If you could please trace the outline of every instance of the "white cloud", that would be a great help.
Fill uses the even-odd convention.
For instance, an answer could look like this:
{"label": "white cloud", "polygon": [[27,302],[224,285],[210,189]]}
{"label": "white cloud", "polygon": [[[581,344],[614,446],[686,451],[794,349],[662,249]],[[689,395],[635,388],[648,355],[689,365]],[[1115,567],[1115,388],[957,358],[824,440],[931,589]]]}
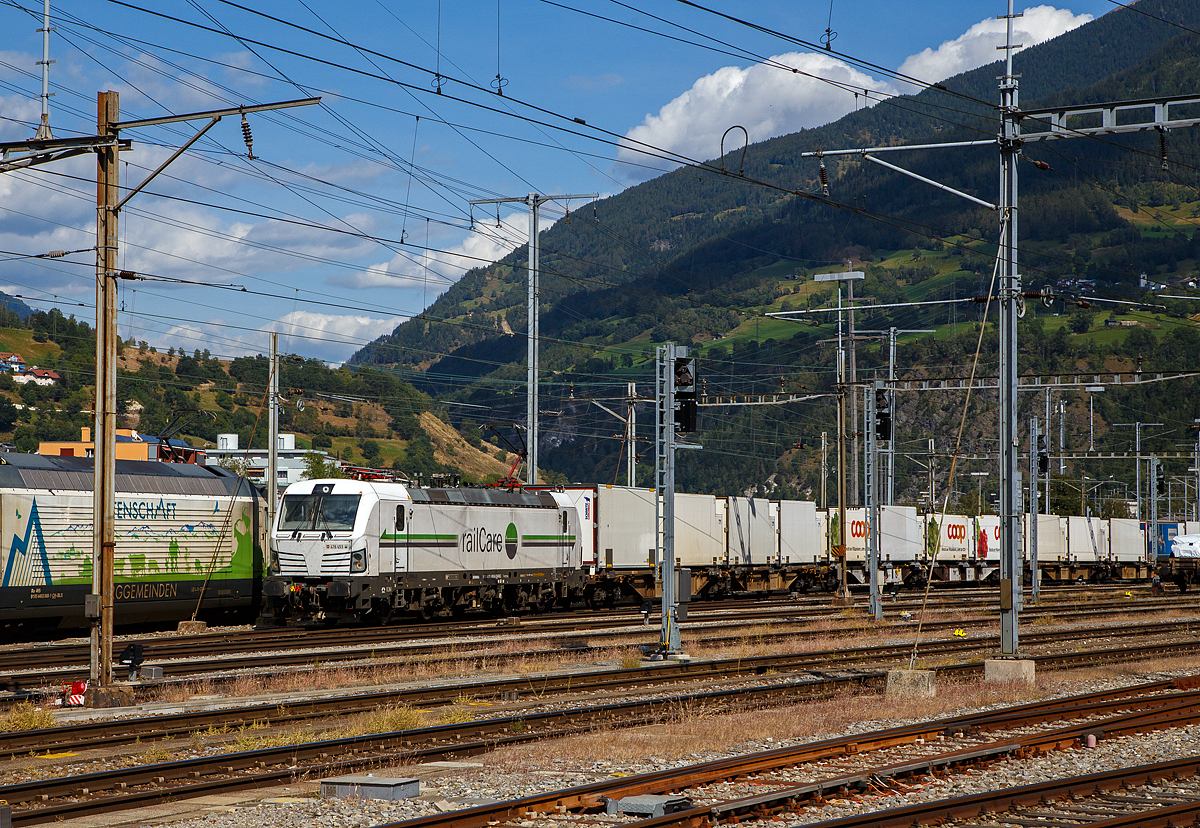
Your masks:
{"label": "white cloud", "polygon": [[[875,79],[851,67],[831,55],[790,53],[769,58],[769,63],[780,63],[826,80],[786,72],[767,63],[746,67],[726,66],[697,80],[689,89],[627,132],[617,160],[664,169],[673,168],[677,164],[648,156],[636,150],[636,141],[698,160],[714,159],[721,155],[721,136],[734,124],[745,126],[751,143],[829,123],[854,110],[874,102],[830,83],[889,94],[905,91]],[[907,58],[899,71],[930,83],[996,60],[996,46],[1004,43],[1006,25],[1004,20],[985,19],[957,38]],[[1028,9],[1014,23],[1014,38],[1025,47],[1041,43],[1091,21],[1093,16],[1042,4]],[[652,176],[656,171],[620,165],[616,172],[632,182]],[[730,152],[730,143],[740,147],[741,133],[736,131],[726,140],[725,153]]]}
{"label": "white cloud", "polygon": [[159,349],[178,347],[189,353],[207,348],[224,356],[262,354],[269,350],[268,333],[280,333],[280,351],[292,351],[329,362],[343,362],[369,341],[391,331],[405,319],[397,316],[383,318],[354,314],[331,314],[306,311],[293,311],[253,332],[227,327],[225,320],[211,319],[202,324],[186,323],[175,326],[166,332],[152,338]]}
{"label": "white cloud", "polygon": [[[973,26],[958,38],[944,42],[936,49],[928,48],[906,59],[899,69],[901,73],[923,81],[935,82],[995,61],[1003,53],[997,51],[996,46],[1004,45],[1007,26],[1006,20],[987,18]],[[1025,10],[1020,18],[1013,21],[1014,42],[1027,48],[1058,36],[1092,20],[1093,16],[1089,14],[1074,15],[1070,10],[1041,5]]]}
{"label": "white cloud", "polygon": [[[757,64],[746,68],[724,67],[697,80],[689,90],[662,107],[657,115],[647,114],[642,124],[630,130],[618,155],[619,160],[640,163],[661,164],[634,149],[637,142],[663,148],[700,161],[720,157],[722,135],[731,125],[740,124],[747,130],[750,143],[828,123],[855,109],[855,93],[842,87],[846,86],[894,94],[895,90],[829,55],[790,53],[771,57],[770,64],[783,64],[797,71],[791,73],[775,65]],[[736,131],[726,143],[725,152],[742,143],[742,136]],[[857,104],[862,107],[869,102],[860,94]],[[623,174],[636,177],[643,174],[633,169]],[[839,87],[808,75],[838,82]]]}
{"label": "white cloud", "polygon": [[[476,225],[477,229],[461,241],[440,250],[404,249],[388,261],[375,264],[355,274],[333,276],[327,280],[330,285],[360,289],[382,288],[411,290],[414,297],[419,292],[426,304],[430,303],[468,271],[503,258],[528,241],[527,219],[524,214],[512,213],[502,219],[499,227],[489,219],[481,218]],[[554,219],[542,216],[540,228],[543,232],[554,223]],[[413,313],[419,308],[410,308]]]}

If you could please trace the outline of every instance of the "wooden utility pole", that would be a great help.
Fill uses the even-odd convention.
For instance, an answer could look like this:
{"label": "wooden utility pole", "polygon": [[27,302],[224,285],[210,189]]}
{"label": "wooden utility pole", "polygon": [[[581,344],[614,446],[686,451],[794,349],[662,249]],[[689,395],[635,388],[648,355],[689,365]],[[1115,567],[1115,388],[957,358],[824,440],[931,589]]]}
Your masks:
{"label": "wooden utility pole", "polygon": [[90,678],[102,688],[112,685],[112,634],[114,619],[115,497],[115,453],[117,298],[116,270],[118,242],[117,206],[119,190],[119,168],[116,124],[119,120],[119,94],[114,91],[98,93],[97,136],[112,137],[112,143],[97,149],[96,384],[94,435],[94,519],[93,582],[89,610],[93,617]]}
{"label": "wooden utility pole", "polygon": [[[115,495],[115,464],[116,386],[118,217],[121,207],[225,116],[316,104],[321,99],[313,98],[132,121],[119,121],[119,93],[110,91],[98,93],[97,137],[89,140],[97,149],[96,392],[94,430],[94,533],[92,593],[85,599],[85,612],[92,621],[89,706],[108,706],[125,702],[125,692],[113,688],[112,641],[114,623]],[[120,198],[118,155],[120,130],[208,118],[210,122],[124,196]]]}

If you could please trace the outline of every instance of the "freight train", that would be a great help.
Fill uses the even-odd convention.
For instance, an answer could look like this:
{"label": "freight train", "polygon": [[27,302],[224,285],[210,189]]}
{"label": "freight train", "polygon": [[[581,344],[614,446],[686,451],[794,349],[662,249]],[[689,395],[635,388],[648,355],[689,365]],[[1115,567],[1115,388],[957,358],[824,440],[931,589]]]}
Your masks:
{"label": "freight train", "polygon": [[[616,486],[533,487],[524,489],[418,488],[399,483],[346,480],[301,481],[288,487],[270,541],[269,563],[264,585],[264,619],[274,623],[330,624],[342,621],[384,621],[405,614],[460,614],[471,610],[507,614],[584,604],[597,609],[624,599],[656,598],[656,504],[653,490]],[[812,502],[676,494],[675,553],[678,566],[688,572],[690,594],[715,600],[733,594],[834,589],[844,565],[851,584],[866,584],[867,511],[848,508],[844,561],[837,510],[820,510]],[[943,582],[995,582],[999,576],[999,520],[995,516],[925,515],[913,507],[886,506],[880,514],[881,581],[892,588],[923,585],[928,577]],[[1135,520],[1038,515],[1038,568],[1044,581],[1145,580],[1157,562],[1147,554],[1144,529]],[[1178,532],[1200,531],[1196,524],[1178,524]]]}
{"label": "freight train", "polygon": [[[260,607],[265,533],[264,501],[253,486],[221,468],[186,464],[118,460],[116,464],[114,583],[116,624],[189,619],[198,609],[201,616],[252,616]],[[84,458],[0,453],[0,624],[10,635],[19,630],[86,626],[85,597],[92,590],[93,508],[93,460]]]}

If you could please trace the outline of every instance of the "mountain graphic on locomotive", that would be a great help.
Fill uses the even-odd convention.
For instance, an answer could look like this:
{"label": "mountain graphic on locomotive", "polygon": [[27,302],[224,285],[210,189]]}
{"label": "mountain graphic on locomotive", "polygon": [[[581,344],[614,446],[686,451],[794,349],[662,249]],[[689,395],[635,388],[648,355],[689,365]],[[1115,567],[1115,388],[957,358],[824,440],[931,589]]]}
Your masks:
{"label": "mountain graphic on locomotive", "polygon": [[[265,502],[252,485],[222,468],[160,462],[118,461],[116,471],[114,594],[117,624],[187,619],[196,611],[209,616],[251,615],[260,606]],[[92,591],[94,525],[92,459],[7,453],[0,456],[0,625],[29,629],[85,626],[84,596]]]}

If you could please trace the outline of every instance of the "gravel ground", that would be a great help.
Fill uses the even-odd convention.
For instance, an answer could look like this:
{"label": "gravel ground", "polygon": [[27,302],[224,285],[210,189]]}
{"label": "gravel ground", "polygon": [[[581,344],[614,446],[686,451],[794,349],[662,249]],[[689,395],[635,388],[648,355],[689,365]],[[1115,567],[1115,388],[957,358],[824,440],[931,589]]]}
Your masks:
{"label": "gravel ground", "polygon": [[[472,762],[446,762],[376,771],[376,776],[415,776],[422,779],[420,798],[400,802],[318,799],[315,792],[307,796],[274,797],[173,823],[173,828],[312,828],[354,828],[377,825],[484,803],[577,786],[614,777],[639,774],[841,735],[833,732],[804,740],[754,740],[731,745],[727,751],[697,753],[671,762],[650,755],[639,763],[556,759],[537,766],[525,762],[518,771],[492,766],[485,757]],[[1027,784],[1072,775],[1156,762],[1200,753],[1200,725],[1100,742],[1098,746],[1022,760],[1009,759],[946,779],[897,784],[898,793],[856,801],[835,799],[822,806],[789,816],[783,824],[802,825],[859,813],[877,811],[919,802]],[[1061,696],[1113,688],[1187,674],[1181,671],[1082,683],[1063,681],[1050,696]],[[912,720],[878,720],[858,722],[846,732],[862,733],[905,724]],[[538,818],[536,825],[569,824],[574,818],[549,815]],[[633,821],[628,817],[591,815],[588,821],[617,824]],[[709,791],[716,796],[719,785]]]}

